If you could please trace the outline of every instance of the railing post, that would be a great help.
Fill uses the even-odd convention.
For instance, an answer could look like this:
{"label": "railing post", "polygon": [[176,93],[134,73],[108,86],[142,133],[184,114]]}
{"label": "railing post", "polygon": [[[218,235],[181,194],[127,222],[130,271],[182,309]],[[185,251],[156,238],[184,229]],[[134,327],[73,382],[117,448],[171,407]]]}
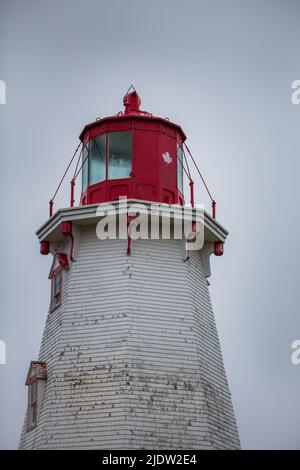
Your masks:
{"label": "railing post", "polygon": [[212,200],[212,216],[215,220],[216,216],[216,201],[214,200]]}
{"label": "railing post", "polygon": [[49,217],[52,217],[53,213],[53,200],[50,200],[49,203]]}
{"label": "railing post", "polygon": [[71,181],[71,190],[70,203],[70,207],[73,207],[74,205],[74,195],[75,181],[73,178]]}
{"label": "railing post", "polygon": [[194,183],[192,179],[191,178],[189,183],[190,187],[190,200],[191,206],[193,209],[194,205]]}

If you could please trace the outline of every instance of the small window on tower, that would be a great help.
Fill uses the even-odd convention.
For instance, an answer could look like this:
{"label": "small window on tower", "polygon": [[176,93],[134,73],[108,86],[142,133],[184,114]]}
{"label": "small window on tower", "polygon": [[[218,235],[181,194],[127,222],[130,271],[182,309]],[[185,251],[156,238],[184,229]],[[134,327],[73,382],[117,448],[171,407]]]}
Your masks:
{"label": "small window on tower", "polygon": [[61,301],[62,281],[62,272],[60,271],[53,275],[53,276],[51,280],[51,310],[53,310],[60,305]]}
{"label": "small window on tower", "polygon": [[28,430],[29,430],[33,429],[36,425],[37,421],[37,407],[38,381],[36,380],[29,385],[28,390],[28,411],[27,424]]}
{"label": "small window on tower", "polygon": [[41,409],[44,392],[46,387],[47,375],[47,367],[46,362],[42,361],[31,361],[26,381],[26,385],[28,386],[28,394],[27,417],[27,431],[31,431],[33,429],[37,426]]}
{"label": "small window on tower", "polygon": [[108,177],[109,179],[126,178],[130,176],[132,165],[132,135],[130,131],[129,132],[114,132],[108,134],[109,150],[109,158]]}
{"label": "small window on tower", "polygon": [[177,147],[177,185],[180,192],[183,193],[183,151],[182,147],[178,144]]}

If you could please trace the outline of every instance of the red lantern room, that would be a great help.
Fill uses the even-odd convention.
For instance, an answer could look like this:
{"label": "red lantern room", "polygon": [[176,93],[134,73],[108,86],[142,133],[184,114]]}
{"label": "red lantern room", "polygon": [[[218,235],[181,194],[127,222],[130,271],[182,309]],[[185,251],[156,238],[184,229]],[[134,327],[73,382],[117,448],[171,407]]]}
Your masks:
{"label": "red lantern room", "polygon": [[83,205],[116,200],[123,196],[130,198],[174,204],[184,205],[183,186],[183,143],[186,137],[180,126],[165,119],[153,115],[140,109],[141,99],[134,89],[125,95],[123,101],[125,109],[114,116],[99,119],[85,126],[80,136],[83,145],[82,156],[82,185],[81,204]]}
{"label": "red lantern room", "polygon": [[[188,160],[192,161],[211,201],[212,209],[212,218],[216,219],[216,203],[212,196],[195,160],[186,144],[186,137],[181,127],[165,118],[157,117],[140,109],[141,99],[132,85],[123,98],[124,110],[113,116],[98,118],[93,122],[85,126],[79,137],[80,141],[54,194],[49,203],[49,214],[52,218],[54,200],[78,152],[78,158],[71,184],[70,207],[74,207],[75,199],[75,183],[78,176],[82,175],[82,185],[80,197],[80,205],[90,205],[116,201],[122,198],[136,200],[151,201],[169,205],[176,204],[184,206],[183,182],[185,173],[189,183],[190,205],[194,209],[194,184],[190,170]],[[46,254],[50,251],[46,241],[41,247],[41,253]],[[223,253],[220,247],[214,253],[219,256]]]}

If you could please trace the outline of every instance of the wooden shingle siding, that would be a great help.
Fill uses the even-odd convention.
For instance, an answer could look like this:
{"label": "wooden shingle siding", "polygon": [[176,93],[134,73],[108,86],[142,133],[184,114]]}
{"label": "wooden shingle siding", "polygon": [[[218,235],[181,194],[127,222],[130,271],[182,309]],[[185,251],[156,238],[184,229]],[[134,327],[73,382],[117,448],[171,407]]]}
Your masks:
{"label": "wooden shingle siding", "polygon": [[47,363],[48,378],[38,425],[30,432],[26,432],[26,417],[19,448],[30,449],[80,448],[87,449],[230,449],[239,447],[239,441],[206,279],[204,275],[200,253],[192,251],[190,261],[183,262],[181,240],[133,240],[131,256],[126,256],[126,240],[98,240],[94,224],[82,228],[76,261],[63,274],[63,293],[61,307],[48,314],[39,359]]}

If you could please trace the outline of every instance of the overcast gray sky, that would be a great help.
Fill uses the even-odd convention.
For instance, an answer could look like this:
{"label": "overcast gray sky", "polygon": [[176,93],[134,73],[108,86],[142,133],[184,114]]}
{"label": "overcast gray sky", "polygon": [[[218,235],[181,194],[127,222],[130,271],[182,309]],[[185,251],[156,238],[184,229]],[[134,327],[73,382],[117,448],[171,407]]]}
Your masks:
{"label": "overcast gray sky", "polygon": [[[300,367],[291,364],[291,341],[300,338],[299,303],[299,189],[300,106],[291,103],[291,82],[300,78],[299,44],[300,40],[300,2],[296,0],[185,0],[130,0],[124,1],[78,0],[0,0],[0,77],[7,85],[7,103],[0,106],[1,135],[0,144],[2,247],[0,275],[1,293],[0,339],[7,344],[7,366],[0,366],[0,448],[16,448],[26,407],[26,390],[24,383],[30,360],[37,357],[49,302],[49,279],[50,258],[40,256],[35,231],[47,218],[49,200],[78,142],[78,136],[83,126],[98,116],[111,115],[122,109],[122,97],[132,82],[141,96],[143,109],[181,124],[188,137],[188,143],[196,158],[218,203],[218,219],[230,232],[223,257],[212,259],[211,294],[241,440],[243,448],[300,448]],[[69,205],[69,189],[68,184],[58,199],[56,207]],[[199,182],[197,186],[197,201],[209,203]]]}

